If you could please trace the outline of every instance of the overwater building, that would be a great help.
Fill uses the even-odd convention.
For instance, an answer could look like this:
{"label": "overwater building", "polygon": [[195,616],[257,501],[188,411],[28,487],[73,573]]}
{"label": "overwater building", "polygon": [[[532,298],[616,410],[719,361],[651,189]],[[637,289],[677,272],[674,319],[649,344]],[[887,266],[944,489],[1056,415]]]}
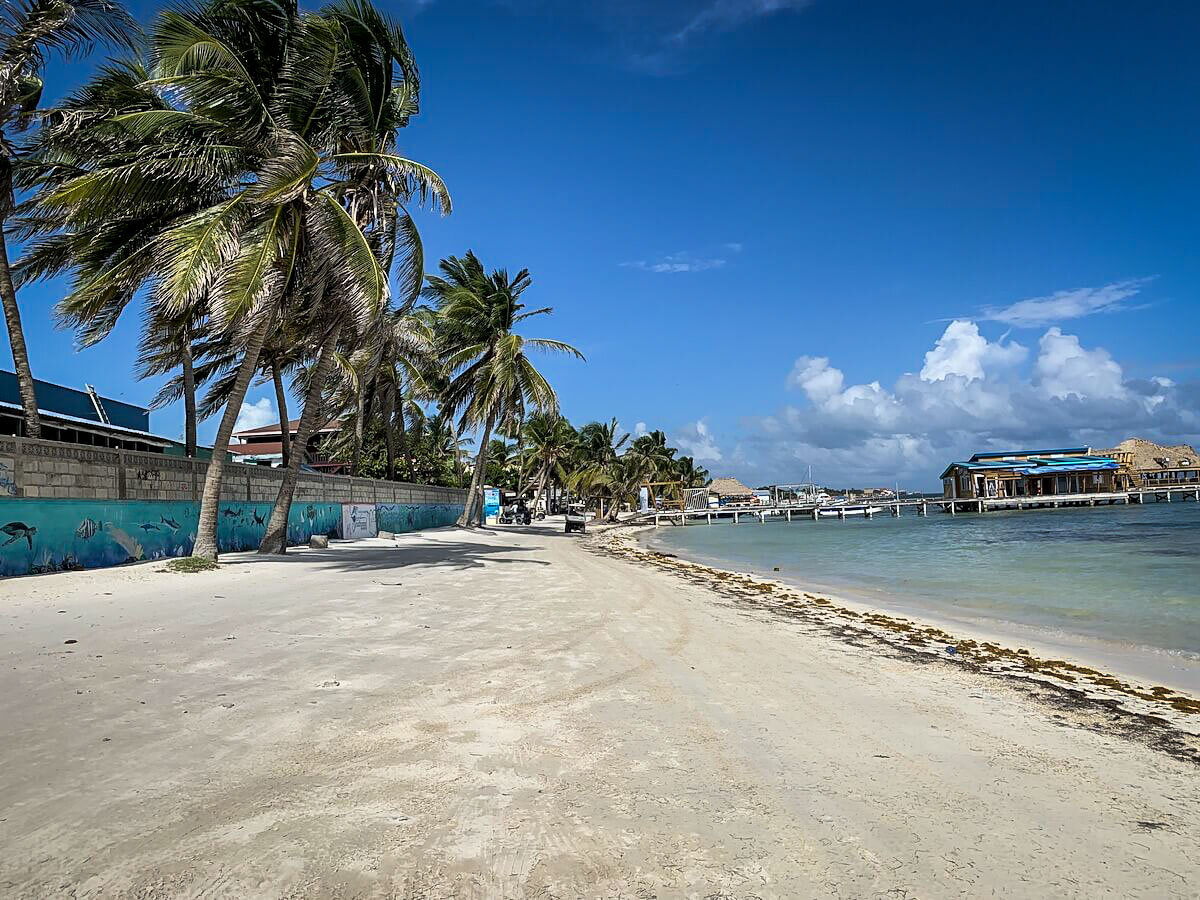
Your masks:
{"label": "overwater building", "polygon": [[1114,456],[1093,454],[1089,447],[988,452],[974,454],[969,460],[951,463],[942,474],[944,499],[982,499],[1025,498],[1112,493],[1122,489],[1122,465]]}

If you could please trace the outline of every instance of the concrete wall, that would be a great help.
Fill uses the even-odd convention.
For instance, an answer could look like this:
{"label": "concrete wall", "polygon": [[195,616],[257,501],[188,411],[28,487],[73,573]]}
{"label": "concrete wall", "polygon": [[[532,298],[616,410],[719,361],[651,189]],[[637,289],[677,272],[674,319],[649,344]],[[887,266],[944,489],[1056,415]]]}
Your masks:
{"label": "concrete wall", "polygon": [[[207,461],[130,451],[122,451],[0,435],[0,496],[31,498],[199,501],[207,468]],[[466,491],[459,489],[306,473],[300,476],[294,502],[418,504],[463,504]],[[283,475],[283,470],[226,462],[222,494],[223,501],[274,502]]]}
{"label": "concrete wall", "polygon": [[[137,560],[188,555],[194,543],[206,461],[13,437],[0,436],[0,576],[29,574],[114,565]],[[341,504],[353,502],[376,505],[381,529],[399,532],[452,524],[464,507],[465,490],[337,476],[303,474],[298,484],[289,519],[289,541],[304,544],[312,534],[340,534]],[[226,463],[217,540],[222,551],[250,550],[258,545],[284,473],[279,469]]]}

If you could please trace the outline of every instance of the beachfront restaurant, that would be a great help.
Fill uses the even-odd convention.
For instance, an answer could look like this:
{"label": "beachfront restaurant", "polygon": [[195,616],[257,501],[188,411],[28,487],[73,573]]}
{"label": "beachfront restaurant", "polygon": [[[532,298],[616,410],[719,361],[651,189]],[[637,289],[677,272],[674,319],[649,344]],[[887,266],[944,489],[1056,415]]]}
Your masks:
{"label": "beachfront restaurant", "polygon": [[1087,495],[1110,494],[1120,490],[1118,479],[1120,464],[1114,457],[1093,455],[1089,447],[1063,449],[991,452],[976,454],[966,461],[951,463],[942,474],[945,500],[987,500],[989,506],[1005,505],[1005,501],[1020,503],[1053,502],[1053,498],[1088,499]]}

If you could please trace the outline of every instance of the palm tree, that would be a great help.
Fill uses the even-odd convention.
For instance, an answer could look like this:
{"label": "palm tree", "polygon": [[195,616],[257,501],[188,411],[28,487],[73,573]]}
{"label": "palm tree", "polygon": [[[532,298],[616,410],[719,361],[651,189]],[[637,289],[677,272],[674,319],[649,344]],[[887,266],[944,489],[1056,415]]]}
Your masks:
{"label": "palm tree", "polygon": [[[422,358],[431,352],[432,336],[421,317],[406,315],[419,294],[424,256],[416,226],[404,204],[434,194],[434,204],[449,213],[450,196],[436,174],[396,155],[397,133],[417,111],[419,82],[416,67],[400,27],[379,13],[369,0],[337,0],[320,14],[346,39],[342,48],[351,61],[350,74],[342,84],[351,102],[359,102],[359,118],[337,131],[336,153],[330,158],[334,174],[324,187],[352,230],[369,248],[377,274],[384,276],[378,298],[364,293],[355,274],[330,261],[327,254],[339,252],[335,241],[312,240],[300,271],[308,299],[306,310],[317,321],[316,362],[307,386],[294,447],[258,552],[285,553],[289,512],[310,435],[323,415],[326,381],[339,337],[349,332],[370,350],[366,365],[371,374],[368,385],[383,402],[388,477],[393,472],[392,418],[397,400],[398,369],[406,359]],[[356,471],[361,455],[366,396],[358,391],[354,451]],[[386,278],[395,268],[401,289],[400,306],[390,311]]]}
{"label": "palm tree", "polygon": [[653,477],[660,480],[670,479],[674,476],[675,463],[674,456],[677,450],[667,445],[666,436],[662,431],[656,430],[635,438],[629,452],[640,455],[650,463]]}
{"label": "palm tree", "polygon": [[533,281],[526,269],[511,277],[503,268],[488,274],[479,259],[469,250],[463,258],[452,256],[440,262],[441,276],[427,276],[426,295],[439,311],[438,338],[452,376],[442,398],[442,407],[460,416],[460,428],[480,428],[479,450],[464,511],[457,524],[470,528],[478,512],[482,519],[481,489],[487,469],[489,444],[494,428],[531,407],[546,413],[557,409],[557,395],[526,354],[528,348],[564,353],[583,359],[583,355],[571,345],[556,340],[523,338],[512,329],[527,318],[552,312],[549,307],[526,311],[519,299]]}
{"label": "palm tree", "polygon": [[622,448],[629,439],[629,433],[620,433],[618,420],[614,417],[609,423],[593,422],[584,425],[579,431],[580,444],[582,452],[589,461],[602,465],[607,465],[617,458]]}
{"label": "palm tree", "polygon": [[176,321],[164,321],[150,317],[145,323],[136,370],[137,378],[142,379],[165,375],[179,369],[179,376],[168,381],[151,402],[151,408],[159,408],[179,399],[183,400],[185,411],[185,454],[189,459],[197,456],[197,419],[195,352],[196,338],[203,328],[190,314]]}
{"label": "palm tree", "polygon": [[675,467],[674,476],[685,489],[705,486],[710,481],[710,475],[707,469],[697,466],[693,458],[689,456],[682,456],[675,460]]}
{"label": "palm tree", "polygon": [[[372,151],[377,122],[367,90],[376,76],[361,71],[354,59],[389,57],[377,48],[356,51],[349,45],[351,32],[333,17],[299,12],[293,0],[217,0],[204,7],[161,11],[150,42],[155,74],[146,84],[176,105],[153,109],[119,109],[96,128],[131,134],[144,145],[138,156],[110,153],[84,160],[55,187],[48,187],[37,200],[43,219],[56,216],[64,232],[76,235],[115,221],[135,223],[198,185],[221,199],[147,234],[130,227],[123,242],[111,237],[113,265],[77,278],[62,306],[64,317],[85,329],[115,321],[123,306],[112,302],[149,280],[152,303],[175,315],[203,300],[214,332],[224,333],[241,350],[206,477],[193,555],[215,558],[217,510],[228,441],[272,323],[295,312],[295,303],[321,303],[325,287],[332,284],[362,310],[378,308],[387,294],[386,273],[375,254],[381,242],[365,234],[352,203],[344,206],[345,181],[330,175],[350,166],[372,165],[390,174],[400,194],[449,209],[445,187],[433,172],[399,156]],[[341,6],[362,10],[367,0],[349,0]],[[355,30],[354,43],[366,38]]]}
{"label": "palm tree", "polygon": [[13,173],[19,162],[19,151],[13,140],[13,132],[25,126],[39,103],[43,88],[42,74],[48,53],[57,52],[69,58],[89,53],[95,41],[131,48],[137,39],[138,27],[115,0],[6,0],[0,13],[0,293],[28,436],[41,437],[35,389],[10,265],[5,230],[16,205]]}
{"label": "palm tree", "polygon": [[532,475],[529,483],[522,492],[536,485],[532,506],[536,508],[551,478],[556,478],[560,484],[566,484],[569,477],[567,463],[578,448],[579,436],[566,418],[556,414],[535,413],[526,423],[522,433],[528,448],[528,454]]}

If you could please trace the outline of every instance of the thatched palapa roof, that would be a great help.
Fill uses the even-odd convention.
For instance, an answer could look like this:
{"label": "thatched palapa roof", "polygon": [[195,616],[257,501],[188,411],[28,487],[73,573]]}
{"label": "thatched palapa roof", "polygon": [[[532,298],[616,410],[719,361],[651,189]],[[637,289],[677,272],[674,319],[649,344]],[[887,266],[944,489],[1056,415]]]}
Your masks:
{"label": "thatched palapa roof", "polygon": [[721,497],[742,496],[751,496],[754,491],[735,478],[730,477],[714,478],[708,487],[709,492]]}
{"label": "thatched palapa roof", "polygon": [[[1150,470],[1195,465],[1200,457],[1195,448],[1187,444],[1173,445],[1161,445],[1145,439],[1134,437],[1120,442],[1113,450],[1133,452],[1133,468],[1137,470]],[[1100,456],[1114,451],[1096,451]],[[1165,467],[1162,461],[1167,461]]]}

